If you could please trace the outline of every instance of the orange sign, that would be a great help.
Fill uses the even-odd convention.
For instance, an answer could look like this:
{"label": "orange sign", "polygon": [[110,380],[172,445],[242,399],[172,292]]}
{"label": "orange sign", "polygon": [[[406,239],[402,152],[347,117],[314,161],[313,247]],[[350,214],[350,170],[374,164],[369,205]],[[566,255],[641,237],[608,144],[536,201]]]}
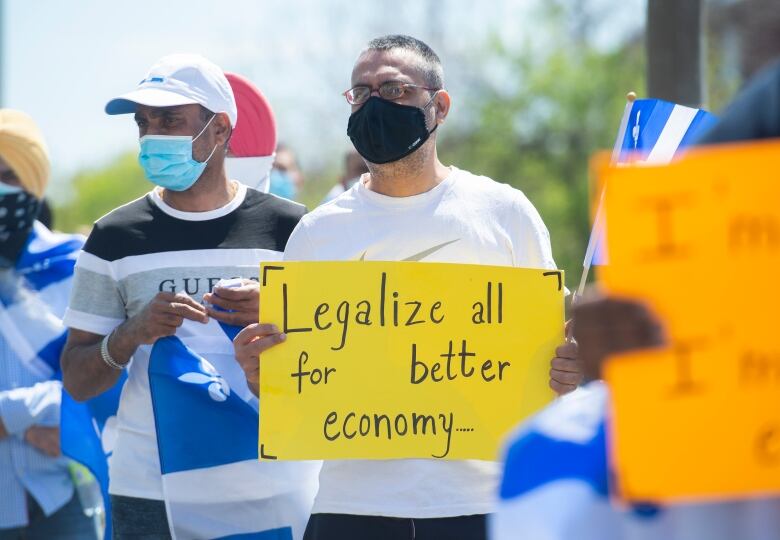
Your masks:
{"label": "orange sign", "polygon": [[672,345],[667,350],[626,355],[609,361],[604,372],[613,397],[612,454],[620,494],[627,499],[649,501],[741,497],[780,492],[780,342],[773,332],[778,331],[777,297],[780,259],[780,142],[700,150],[671,166],[618,168],[601,171],[606,188],[606,216],[609,263],[599,274],[609,293],[645,299],[666,322]]}

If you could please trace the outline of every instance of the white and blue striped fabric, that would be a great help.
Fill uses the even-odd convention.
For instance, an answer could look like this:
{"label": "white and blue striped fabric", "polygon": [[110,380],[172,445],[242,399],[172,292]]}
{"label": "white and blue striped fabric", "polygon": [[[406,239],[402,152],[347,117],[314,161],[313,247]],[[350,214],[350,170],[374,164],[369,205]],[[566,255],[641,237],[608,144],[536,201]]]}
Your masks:
{"label": "white and blue striped fabric", "polygon": [[[56,425],[60,420],[60,412],[59,353],[66,335],[61,320],[68,298],[75,258],[83,242],[82,238],[69,235],[54,234],[36,221],[14,268],[0,270],[0,379],[0,407],[7,430],[18,435],[31,422],[42,425]],[[3,489],[0,507],[0,528],[23,526],[28,520],[26,493],[31,494],[46,513],[54,512],[73,497],[73,487],[68,480],[67,460],[46,457],[17,436],[0,440],[0,485]]]}
{"label": "white and blue striped fabric", "polygon": [[126,372],[122,372],[116,384],[110,389],[96,397],[84,402],[76,402],[63,388],[61,407],[61,444],[63,454],[87,467],[98,481],[102,495],[105,521],[104,538],[110,539],[112,535],[110,497],[108,492],[109,484],[109,476],[108,461],[112,455],[116,432],[117,413],[122,389],[127,379]]}
{"label": "white and blue striped fabric", "polygon": [[[27,371],[42,379],[61,378],[59,358],[67,336],[67,329],[61,321],[69,300],[75,263],[84,242],[83,236],[54,233],[36,221],[15,269],[15,281],[0,288],[0,328],[6,341]],[[60,408],[61,450],[64,455],[88,467],[99,482],[104,501],[106,521],[106,537],[110,539],[110,504],[108,494],[108,472],[107,457],[111,452],[106,443],[110,438],[110,427],[117,410],[119,394],[124,380],[124,376],[113,390],[85,403],[77,403],[63,389]]]}
{"label": "white and blue striped fabric", "polygon": [[258,461],[258,401],[249,390],[242,372],[235,360],[231,341],[238,329],[211,321],[207,326],[186,320],[175,336],[158,340],[151,351],[149,375],[167,513],[173,537],[181,539],[217,539],[290,540],[302,538],[316,491],[320,462],[290,462]]}
{"label": "white and blue striped fabric", "polygon": [[639,99],[627,105],[617,138],[616,153],[613,157],[614,162],[619,163],[642,162],[648,164],[667,164],[683,149],[691,145],[703,133],[714,125],[717,119],[714,115],[702,109],[692,108],[656,99]]}
{"label": "white and blue striped fabric", "polygon": [[59,356],[67,334],[61,320],[68,303],[75,261],[84,241],[82,236],[53,233],[39,222],[35,222],[27,243],[12,274],[14,280],[0,285],[0,330],[9,345],[28,371],[42,378],[53,378],[59,371]]}
{"label": "white and blue striped fabric", "polygon": [[760,499],[728,502],[675,505],[661,508],[650,504],[625,507],[610,499],[610,470],[607,455],[607,439],[606,416],[609,409],[609,395],[604,382],[594,382],[556,401],[521,427],[510,439],[505,454],[505,467],[497,510],[490,520],[490,539],[495,540],[701,540],[767,540],[780,538],[780,499]]}
{"label": "white and blue striped fabric", "polygon": [[[692,108],[657,99],[639,99],[627,104],[618,132],[612,156],[612,162],[618,164],[636,164],[659,165],[667,164],[684,149],[692,144],[705,132],[715,124],[718,117],[702,109]],[[584,266],[588,267],[592,264],[606,264],[603,219],[600,202],[586,254]]]}

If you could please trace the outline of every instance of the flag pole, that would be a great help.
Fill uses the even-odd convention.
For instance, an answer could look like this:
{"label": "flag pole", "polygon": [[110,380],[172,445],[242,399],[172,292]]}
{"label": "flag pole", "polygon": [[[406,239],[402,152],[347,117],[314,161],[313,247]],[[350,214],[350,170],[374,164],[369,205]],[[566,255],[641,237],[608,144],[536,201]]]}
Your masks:
{"label": "flag pole", "polygon": [[[597,242],[599,238],[603,239],[604,225],[603,205],[604,199],[604,189],[602,189],[597,206],[597,209],[583,264],[583,269],[580,282],[576,292],[572,295],[571,306],[574,306],[584,293],[587,281],[597,246]],[[636,92],[629,92],[626,97],[627,102],[613,149],[611,162],[614,164],[618,162],[620,152],[627,127],[629,115],[633,104],[637,97]],[[600,231],[602,235],[597,234]]]}

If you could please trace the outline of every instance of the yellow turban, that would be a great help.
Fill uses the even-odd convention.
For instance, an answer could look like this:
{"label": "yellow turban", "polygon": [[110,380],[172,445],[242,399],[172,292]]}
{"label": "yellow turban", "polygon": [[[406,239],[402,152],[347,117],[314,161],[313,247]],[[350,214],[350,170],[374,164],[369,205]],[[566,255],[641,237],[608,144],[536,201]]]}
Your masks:
{"label": "yellow turban", "polygon": [[38,198],[42,198],[49,179],[50,167],[48,152],[41,133],[31,117],[20,111],[9,109],[0,109],[0,157],[14,172],[19,179],[24,189]]}

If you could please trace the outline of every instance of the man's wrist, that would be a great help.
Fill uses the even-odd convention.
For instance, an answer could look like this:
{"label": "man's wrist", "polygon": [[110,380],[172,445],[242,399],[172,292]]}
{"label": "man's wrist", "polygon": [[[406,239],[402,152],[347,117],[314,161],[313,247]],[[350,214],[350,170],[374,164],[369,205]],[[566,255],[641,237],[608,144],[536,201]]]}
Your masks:
{"label": "man's wrist", "polygon": [[[129,319],[117,327],[101,342],[101,357],[102,355],[104,341],[108,353],[113,361],[118,365],[123,367],[127,365],[138,346],[136,338],[136,333],[132,325],[132,320]],[[107,361],[107,365],[111,365]]]}
{"label": "man's wrist", "polygon": [[129,362],[129,360],[121,363],[114,359],[111,354],[109,346],[110,346],[111,337],[114,335],[113,329],[109,334],[105,336],[101,342],[100,351],[101,358],[106,365],[117,370],[123,370]]}

